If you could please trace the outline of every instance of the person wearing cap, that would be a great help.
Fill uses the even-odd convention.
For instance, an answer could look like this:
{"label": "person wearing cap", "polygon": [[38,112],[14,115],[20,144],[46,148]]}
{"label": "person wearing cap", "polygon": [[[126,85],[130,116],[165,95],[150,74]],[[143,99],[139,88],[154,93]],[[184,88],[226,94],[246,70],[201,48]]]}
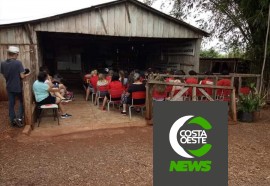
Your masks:
{"label": "person wearing cap", "polygon": [[[19,53],[19,48],[15,46],[9,46],[8,50],[7,51],[7,60],[3,61],[1,65],[1,72],[4,76],[6,81],[6,87],[8,95],[9,105],[9,116],[11,124],[12,127],[16,126],[20,127],[24,126],[22,121],[24,113],[23,104],[22,88],[22,84],[21,80],[26,77],[30,74],[28,70],[28,74],[24,68],[21,61],[17,60]],[[16,96],[19,100],[19,104],[17,116],[14,108],[15,106]]]}

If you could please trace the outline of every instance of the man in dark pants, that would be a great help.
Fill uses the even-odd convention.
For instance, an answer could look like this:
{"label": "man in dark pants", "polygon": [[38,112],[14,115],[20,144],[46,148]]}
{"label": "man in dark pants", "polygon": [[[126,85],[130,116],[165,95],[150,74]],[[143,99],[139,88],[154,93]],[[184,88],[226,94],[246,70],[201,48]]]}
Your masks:
{"label": "man in dark pants", "polygon": [[[8,51],[7,49],[8,55],[7,60],[1,63],[1,72],[4,76],[6,80],[6,87],[8,95],[9,105],[9,115],[10,121],[12,126],[16,126],[20,127],[24,126],[22,121],[24,112],[23,106],[22,85],[21,79],[22,79],[29,75],[29,72],[27,75],[21,61],[17,60],[17,59],[19,52],[19,48],[15,46],[9,46]],[[19,107],[18,114],[16,117],[15,108],[14,110],[16,98],[16,96],[19,100]]]}

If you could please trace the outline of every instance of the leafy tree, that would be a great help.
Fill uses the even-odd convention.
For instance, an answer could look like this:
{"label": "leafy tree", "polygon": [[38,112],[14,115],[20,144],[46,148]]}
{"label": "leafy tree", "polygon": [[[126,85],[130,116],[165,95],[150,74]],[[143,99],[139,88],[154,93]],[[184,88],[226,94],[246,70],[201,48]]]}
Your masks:
{"label": "leafy tree", "polygon": [[212,48],[211,48],[207,50],[202,50],[200,54],[200,57],[207,58],[217,58],[224,57]]}
{"label": "leafy tree", "polygon": [[[225,50],[230,51],[245,51],[244,57],[253,61],[253,65],[251,68],[254,73],[260,73],[262,66],[264,49],[267,26],[268,13],[270,0],[166,0],[169,2],[173,2],[174,4],[171,14],[176,18],[185,20],[193,14],[193,19],[197,19],[200,28],[206,30],[212,34],[212,37],[216,37],[225,43]],[[269,55],[268,53],[265,71],[267,76],[269,80],[270,68]],[[268,52],[270,48],[270,42],[268,45]]]}
{"label": "leafy tree", "polygon": [[[252,68],[256,73],[260,73],[261,66],[263,59],[263,55],[267,25],[268,12],[270,0],[261,0],[257,1],[253,0],[173,0],[175,5],[173,10],[171,11],[172,15],[176,17],[180,15],[184,15],[183,18],[187,18],[192,12],[197,11],[197,13],[193,17],[198,19],[199,27],[210,32],[212,36],[218,38],[225,43],[226,49],[236,51],[236,50],[245,51],[245,57],[251,59],[254,63]],[[268,59],[267,68],[269,73],[270,67]],[[201,14],[209,17],[200,16]],[[181,11],[181,13],[177,13],[177,11]]]}

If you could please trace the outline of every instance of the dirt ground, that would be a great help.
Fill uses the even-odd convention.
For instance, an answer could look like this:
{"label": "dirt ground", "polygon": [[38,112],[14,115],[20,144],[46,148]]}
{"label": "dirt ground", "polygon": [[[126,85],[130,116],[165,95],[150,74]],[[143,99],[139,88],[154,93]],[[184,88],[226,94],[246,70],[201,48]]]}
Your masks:
{"label": "dirt ground", "polygon": [[[10,128],[7,123],[7,102],[0,102],[0,185],[98,185],[134,185],[138,186],[145,185],[152,185],[153,174],[152,159],[152,140],[153,130],[152,126],[98,130],[53,137],[30,137],[21,134],[22,129],[14,128]],[[235,125],[229,125],[229,186],[270,186],[270,180],[270,109],[267,108],[262,111],[260,120],[252,124],[244,123],[238,123]]]}

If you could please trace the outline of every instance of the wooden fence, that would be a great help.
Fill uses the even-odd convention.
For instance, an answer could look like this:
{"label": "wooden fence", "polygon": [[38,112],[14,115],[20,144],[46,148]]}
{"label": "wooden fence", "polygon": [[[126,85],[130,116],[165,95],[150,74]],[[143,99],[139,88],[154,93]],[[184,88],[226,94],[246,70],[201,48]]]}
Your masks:
{"label": "wooden fence", "polygon": [[[172,86],[181,86],[182,88],[174,97],[169,100],[172,101],[182,101],[185,94],[189,88],[193,88],[192,89],[191,101],[200,101],[197,96],[197,92],[200,92],[204,98],[203,101],[212,101],[221,100],[217,96],[217,89],[226,90],[230,90],[229,109],[233,121],[237,121],[237,117],[236,98],[237,97],[236,93],[236,89],[234,85],[237,80],[237,92],[239,93],[242,86],[242,82],[243,78],[255,78],[256,88],[258,89],[260,85],[260,75],[254,74],[242,74],[220,75],[199,75],[195,76],[183,75],[170,75],[160,74],[157,75],[167,77],[179,77],[183,79],[189,77],[204,78],[208,78],[213,80],[213,85],[188,84],[184,83],[177,83],[167,82],[155,81],[154,78],[157,74],[156,74],[152,74],[149,78],[146,88],[147,93],[146,96],[146,114],[145,118],[148,120],[152,119],[153,104],[153,100],[152,96],[153,88],[155,84],[160,84]],[[231,86],[227,87],[223,86],[217,86],[217,81],[222,78],[230,78],[231,82]],[[210,88],[213,90],[213,95],[210,95],[203,89]]]}

